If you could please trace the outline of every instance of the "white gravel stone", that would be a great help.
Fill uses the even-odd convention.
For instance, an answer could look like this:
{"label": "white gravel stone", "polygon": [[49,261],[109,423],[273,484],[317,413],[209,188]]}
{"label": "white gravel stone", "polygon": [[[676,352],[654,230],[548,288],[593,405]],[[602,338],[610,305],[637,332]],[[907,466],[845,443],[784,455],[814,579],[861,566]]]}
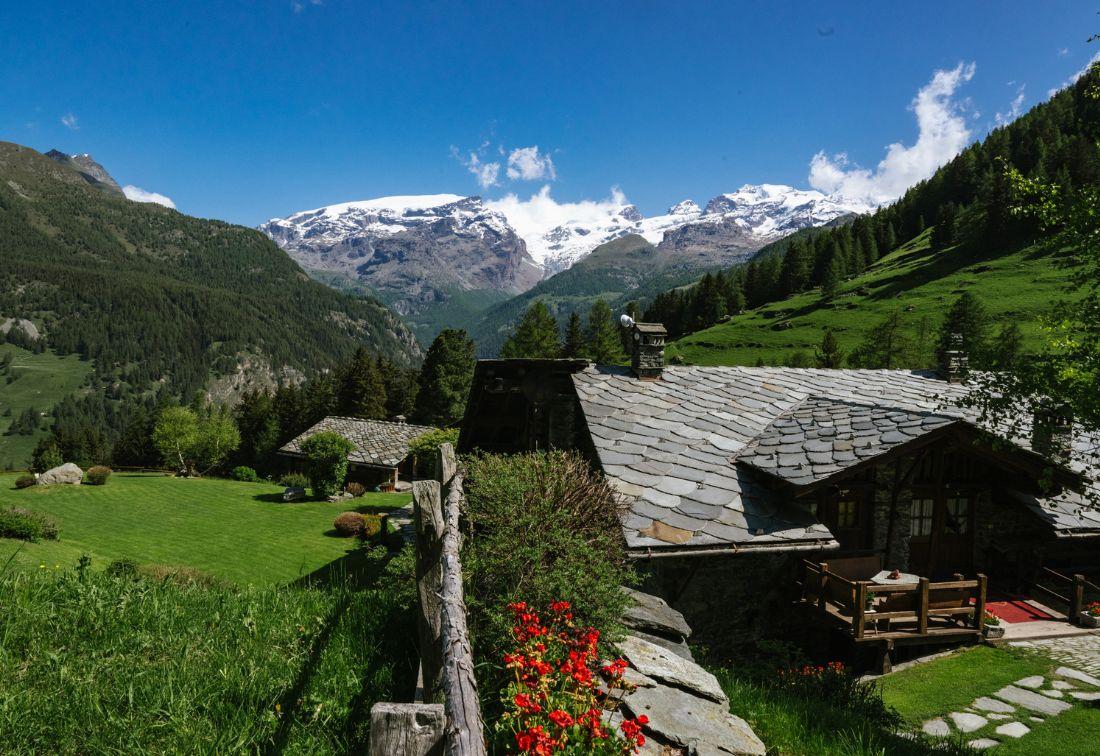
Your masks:
{"label": "white gravel stone", "polygon": [[1065,681],[1060,680],[1056,680],[1052,682],[1052,687],[1056,689],[1063,690],[1071,690],[1075,688],[1075,686]]}
{"label": "white gravel stone", "polygon": [[1054,689],[1049,689],[1040,691],[1042,694],[1052,698],[1060,699],[1064,696],[1064,692],[1060,690]]}
{"label": "white gravel stone", "polygon": [[1018,738],[1023,736],[1030,732],[1030,728],[1021,722],[1012,722],[996,727],[996,734],[1013,738]]}
{"label": "white gravel stone", "polygon": [[1068,694],[1077,700],[1090,701],[1095,701],[1100,700],[1100,692],[1073,691]]}
{"label": "white gravel stone", "polygon": [[1009,714],[997,713],[992,713],[988,715],[988,719],[995,721],[1001,721],[1011,719],[1011,717]]}
{"label": "white gravel stone", "polygon": [[999,741],[989,738],[979,738],[968,742],[968,745],[974,749],[983,750],[999,745]]}
{"label": "white gravel stone", "polygon": [[970,714],[963,712],[951,712],[949,716],[958,730],[964,733],[973,732],[987,725],[988,721],[985,717],[975,714]]}
{"label": "white gravel stone", "polygon": [[1031,691],[1009,685],[996,692],[995,696],[1010,703],[1026,708],[1035,713],[1047,715],[1056,715],[1070,708],[1070,704],[1052,699]]}
{"label": "white gravel stone", "polygon": [[1041,687],[1045,681],[1044,677],[1036,675],[1017,680],[1015,684],[1022,687],[1032,689],[1037,689]]}
{"label": "white gravel stone", "polygon": [[946,721],[942,718],[938,718],[925,722],[922,726],[923,732],[927,735],[935,737],[947,737],[950,733],[950,728]]}

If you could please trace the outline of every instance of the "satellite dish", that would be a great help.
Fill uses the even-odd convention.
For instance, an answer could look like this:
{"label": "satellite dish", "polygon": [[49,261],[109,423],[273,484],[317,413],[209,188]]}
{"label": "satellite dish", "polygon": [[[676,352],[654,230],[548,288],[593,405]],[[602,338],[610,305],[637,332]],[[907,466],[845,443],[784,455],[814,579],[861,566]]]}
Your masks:
{"label": "satellite dish", "polygon": [[635,325],[635,321],[629,314],[623,313],[620,318],[620,323],[623,328],[630,328]]}

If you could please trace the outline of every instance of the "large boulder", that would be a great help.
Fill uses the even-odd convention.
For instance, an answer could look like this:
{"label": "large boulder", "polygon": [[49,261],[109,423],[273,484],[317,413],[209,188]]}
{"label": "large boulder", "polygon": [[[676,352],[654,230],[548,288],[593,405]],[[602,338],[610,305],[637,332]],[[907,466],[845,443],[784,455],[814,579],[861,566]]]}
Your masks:
{"label": "large boulder", "polygon": [[633,603],[624,611],[623,622],[627,627],[649,634],[660,636],[675,641],[686,640],[691,634],[691,629],[680,612],[672,608],[661,598],[625,587],[621,587]]}
{"label": "large boulder", "polygon": [[38,485],[70,484],[74,485],[78,485],[83,481],[84,473],[80,467],[73,463],[66,463],[57,467],[51,469],[42,474],[38,479]]}
{"label": "large boulder", "polygon": [[715,676],[698,665],[663,647],[637,637],[628,635],[618,643],[618,648],[632,667],[644,675],[657,681],[683,689],[697,695],[728,706],[728,700]]}
{"label": "large boulder", "polygon": [[282,500],[285,502],[290,502],[304,500],[306,497],[306,492],[304,487],[286,487],[282,495]]}
{"label": "large boulder", "polygon": [[764,756],[766,748],[747,723],[730,712],[727,704],[720,704],[708,699],[698,697],[684,690],[657,685],[650,687],[639,687],[624,698],[624,705],[634,717],[645,715],[650,719],[644,729],[666,743],[691,753],[711,755]]}

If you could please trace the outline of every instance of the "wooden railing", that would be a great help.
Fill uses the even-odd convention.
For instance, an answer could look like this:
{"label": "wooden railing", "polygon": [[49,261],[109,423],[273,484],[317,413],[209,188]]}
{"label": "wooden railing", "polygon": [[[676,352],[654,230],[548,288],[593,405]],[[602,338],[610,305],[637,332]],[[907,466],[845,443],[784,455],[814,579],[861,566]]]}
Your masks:
{"label": "wooden railing", "polygon": [[1087,591],[1100,595],[1100,586],[1088,580],[1081,574],[1076,574],[1069,576],[1046,567],[1042,567],[1039,576],[1039,580],[1046,579],[1065,589],[1065,596],[1037,582],[1031,587],[1033,592],[1041,593],[1044,597],[1060,602],[1068,607],[1067,618],[1071,624],[1080,624],[1080,615],[1085,606],[1085,596]]}
{"label": "wooden railing", "polygon": [[[953,631],[980,632],[985,611],[987,579],[981,573],[974,580],[959,579],[943,582],[933,582],[922,576],[917,584],[881,585],[865,580],[850,580],[829,570],[828,563],[815,563],[803,559],[804,573],[802,600],[815,607],[821,616],[849,630],[855,640],[864,640],[872,630],[879,637],[915,637],[949,634]],[[949,624],[938,626],[930,625],[930,620],[951,620],[964,617],[966,624],[964,628]],[[871,606],[868,596],[883,599],[879,604]],[[880,623],[886,623],[885,629],[879,627]]]}
{"label": "wooden railing", "polygon": [[463,497],[463,475],[458,471],[453,448],[448,442],[439,448],[435,480],[420,480],[413,482],[413,499],[416,524],[416,573],[419,601],[418,630],[421,655],[420,675],[414,703],[376,703],[371,711],[370,755],[381,756],[400,753],[415,756],[443,753],[453,756],[483,756],[486,752],[484,729],[478,702],[472,650],[467,629],[460,557],[461,539],[459,520]]}

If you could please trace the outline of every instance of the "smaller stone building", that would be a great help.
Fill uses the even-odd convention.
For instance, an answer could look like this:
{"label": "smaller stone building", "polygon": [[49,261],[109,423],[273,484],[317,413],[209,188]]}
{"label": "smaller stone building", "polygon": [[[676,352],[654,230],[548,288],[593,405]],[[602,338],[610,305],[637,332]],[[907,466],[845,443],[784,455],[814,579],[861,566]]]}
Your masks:
{"label": "smaller stone building", "polygon": [[349,467],[348,478],[372,488],[379,485],[386,488],[399,486],[402,478],[409,479],[413,474],[413,462],[409,453],[409,443],[419,436],[436,428],[406,423],[333,416],[328,416],[280,448],[279,453],[290,460],[297,462],[303,459],[301,443],[318,432],[335,432],[352,442],[356,448],[348,455]]}

